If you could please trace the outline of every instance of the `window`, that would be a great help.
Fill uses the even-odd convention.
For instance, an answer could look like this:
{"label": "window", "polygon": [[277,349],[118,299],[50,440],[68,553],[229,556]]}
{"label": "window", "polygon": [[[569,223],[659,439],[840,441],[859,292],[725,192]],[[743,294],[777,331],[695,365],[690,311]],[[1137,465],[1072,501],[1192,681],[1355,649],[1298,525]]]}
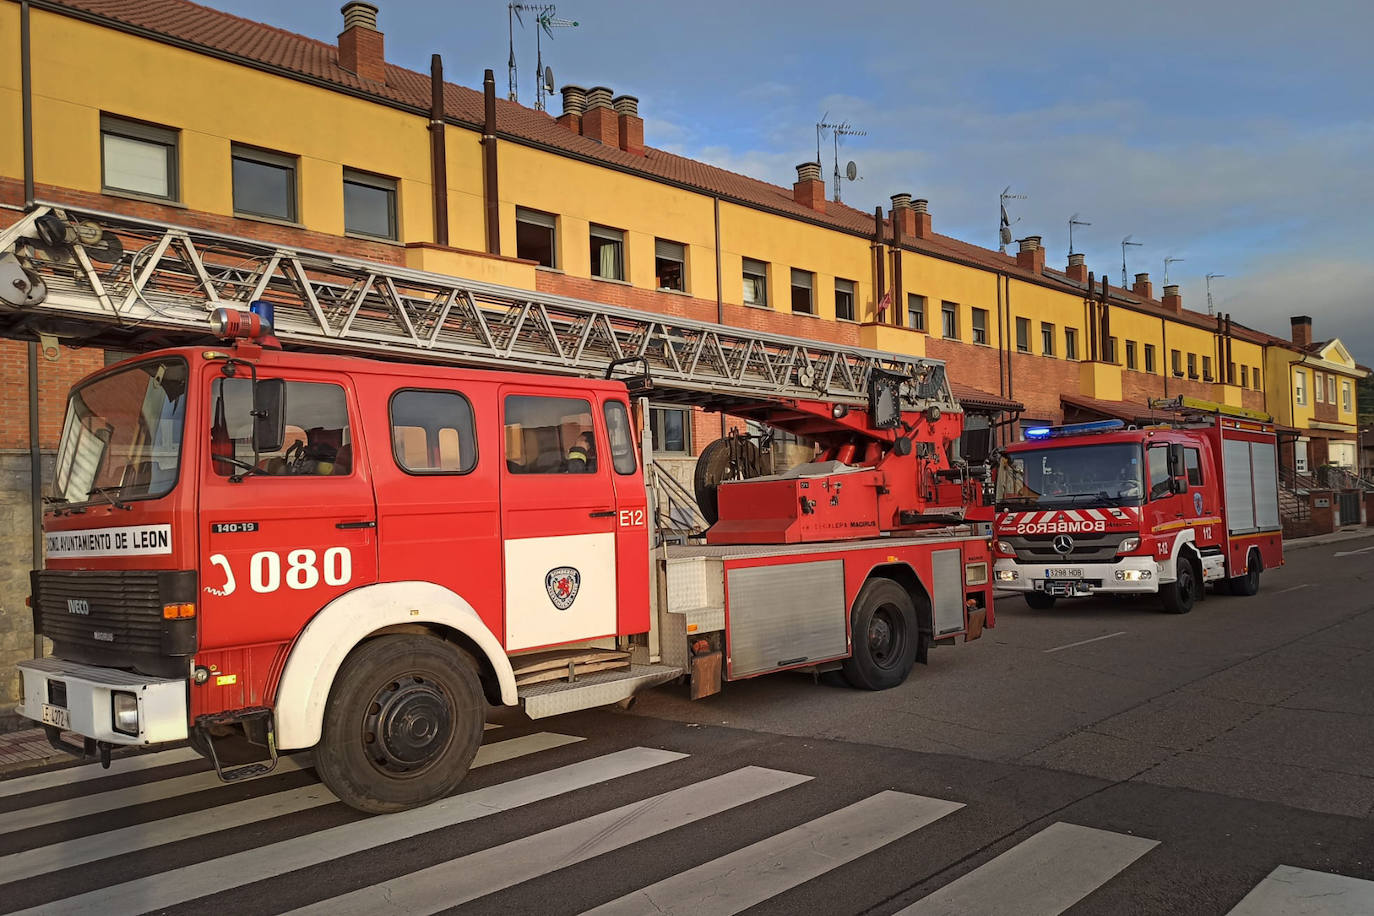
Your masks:
{"label": "window", "polygon": [[1347,380],[1342,380],[1341,385],[1341,409],[1345,412],[1352,412],[1353,408],[1353,394],[1351,382]]}
{"label": "window", "polygon": [[1294,382],[1294,398],[1297,405],[1303,406],[1307,406],[1306,375],[1305,369],[1295,369],[1293,378]]}
{"label": "window", "polygon": [[1203,379],[1208,382],[1213,381],[1212,366],[1212,360],[1210,356],[1204,355],[1202,359]]}
{"label": "window", "polygon": [[285,382],[285,437],[281,448],[271,453],[254,455],[251,433],[252,381],[246,378],[215,379],[212,388],[211,460],[216,474],[224,478],[243,473],[250,467],[256,467],[256,473],[269,476],[340,476],[352,473],[352,445],[345,393],[342,387],[330,383]]}
{"label": "window", "polygon": [[767,286],[767,263],[746,258],[743,261],[742,277],[743,281],[743,301],[745,305],[764,308],[768,307]]}
{"label": "window", "polygon": [[1151,344],[1144,344],[1144,370],[1149,373],[1156,373],[1156,353],[1155,346]]}
{"label": "window", "polygon": [[1225,381],[1228,384],[1235,384],[1237,367],[1234,362],[1228,363]]}
{"label": "window", "polygon": [[942,336],[947,339],[958,339],[958,307],[955,302],[942,301]]}
{"label": "window", "polygon": [[854,307],[855,285],[854,281],[837,278],[835,282],[835,317],[839,320],[847,320],[851,321],[855,319]]}
{"label": "window", "polygon": [[907,295],[907,327],[914,330],[926,331],[926,311],[927,301],[926,297],[915,293]]}
{"label": "window", "polygon": [[1171,364],[1171,370],[1174,376],[1182,378],[1183,374],[1183,370],[1182,355],[1180,351],[1176,349],[1170,350]]}
{"label": "window", "polygon": [[169,200],[179,200],[178,169],[178,131],[123,119],[103,114],[100,121],[101,137],[102,189],[136,193]]}
{"label": "window", "polygon": [[1204,482],[1199,450],[1194,448],[1184,448],[1186,474],[1189,485],[1195,487],[1202,486]]}
{"label": "window", "polygon": [[1320,372],[1313,372],[1314,380],[1313,384],[1314,400],[1317,403],[1324,403],[1325,398],[1324,393],[1324,374]]}
{"label": "window", "polygon": [[1326,379],[1327,402],[1335,406],[1336,400],[1336,380],[1335,375],[1327,374]]}
{"label": "window", "polygon": [[517,257],[532,261],[545,268],[556,268],[556,217],[548,213],[517,207],[516,212],[516,237]]}
{"label": "window", "polygon": [[1242,388],[1249,388],[1249,376],[1248,367],[1244,366],[1240,366],[1240,382]]}
{"label": "window", "polygon": [[1198,379],[1197,358],[1197,354],[1193,353],[1187,353],[1187,370],[1189,379]]}
{"label": "window", "polygon": [[343,174],[345,228],[347,232],[394,240],[398,238],[396,205],[397,183],[394,179],[345,168]]}
{"label": "window", "polygon": [[984,345],[988,345],[987,324],[987,311],[983,309],[973,308],[971,311],[971,324],[973,343]]}
{"label": "window", "polygon": [[655,267],[657,288],[666,290],[685,291],[685,262],[686,252],[684,244],[661,239],[655,239]]}
{"label": "window", "polygon": [[272,218],[290,222],[297,221],[297,161],[296,157],[235,145],[231,149],[233,207],[236,214]]}
{"label": "window", "polygon": [[1031,323],[1030,319],[1018,317],[1016,320],[1016,345],[1018,352],[1026,353],[1030,353],[1030,347],[1029,340]]}
{"label": "window", "polygon": [[604,404],[604,415],[611,451],[613,467],[618,475],[633,475],[637,469],[637,461],[627,406],[621,401],[612,400]]}
{"label": "window", "polygon": [[1054,357],[1056,351],[1055,344],[1055,325],[1042,322],[1040,326],[1041,330],[1041,355]]}
{"label": "window", "polygon": [[1150,489],[1148,497],[1152,500],[1172,495],[1171,478],[1169,473],[1168,460],[1169,445],[1163,443],[1150,446],[1147,451],[1147,458]]}
{"label": "window", "polygon": [[814,304],[813,293],[814,275],[810,272],[793,268],[791,272],[791,308],[794,313],[807,314],[814,314]]}
{"label": "window", "polygon": [[1251,377],[1253,386],[1257,391],[1261,386],[1261,380],[1260,371],[1258,365],[1251,368]]}
{"label": "window", "polygon": [[1308,473],[1308,440],[1300,439],[1295,444],[1295,471],[1300,474],[1304,474]]}
{"label": "window", "polygon": [[1077,330],[1073,328],[1065,328],[1065,359],[1074,360],[1078,359],[1077,352]]}
{"label": "window", "polygon": [[655,455],[668,454],[689,454],[690,410],[681,408],[650,407],[650,428],[652,435],[652,442]]}
{"label": "window", "polygon": [[1127,369],[1133,370],[1137,369],[1137,341],[1127,340],[1125,353],[1126,355],[1126,365]]}
{"label": "window", "polygon": [[1117,338],[1108,336],[1105,341],[1103,360],[1108,363],[1117,363],[1117,358],[1118,343]]}
{"label": "window", "polygon": [[590,268],[593,277],[611,280],[624,280],[624,233],[620,230],[600,226],[593,224],[589,226],[590,249]]}
{"label": "window", "polygon": [[505,445],[507,470],[514,474],[550,474],[595,473],[597,469],[597,451],[590,404],[586,399],[512,395],[505,398]]}
{"label": "window", "polygon": [[407,472],[421,474],[461,474],[470,472],[476,465],[477,456],[472,407],[465,397],[455,392],[411,389],[396,392],[391,399],[390,412],[393,455],[398,465]]}

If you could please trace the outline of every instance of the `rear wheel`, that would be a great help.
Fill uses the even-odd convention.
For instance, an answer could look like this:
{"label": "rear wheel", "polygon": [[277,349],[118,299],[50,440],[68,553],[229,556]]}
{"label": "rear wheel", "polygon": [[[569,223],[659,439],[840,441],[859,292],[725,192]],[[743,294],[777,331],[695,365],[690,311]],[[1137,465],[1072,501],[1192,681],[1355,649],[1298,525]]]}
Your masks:
{"label": "rear wheel", "polygon": [[898,686],[907,678],[915,661],[921,636],[914,605],[906,589],[891,579],[880,578],[867,581],[856,598],[851,614],[852,655],[842,664],[843,675],[851,685],[862,689],[880,690]]}
{"label": "rear wheel", "polygon": [[1176,562],[1176,577],[1174,582],[1162,585],[1160,594],[1164,610],[1169,613],[1184,614],[1192,610],[1196,599],[1199,580],[1193,563],[1186,557],[1180,556]]}
{"label": "rear wheel", "polygon": [[1056,602],[1056,596],[1050,595],[1046,593],[1037,591],[1031,591],[1024,594],[1025,600],[1029,607],[1035,610],[1047,610],[1052,608]]}
{"label": "rear wheel", "polygon": [[1262,571],[1262,561],[1257,552],[1251,551],[1246,560],[1247,570],[1243,575],[1229,579],[1229,589],[1231,594],[1241,596],[1253,596],[1258,592],[1260,575]]}
{"label": "rear wheel", "polygon": [[466,652],[437,638],[410,634],[384,636],[360,645],[338,671],[324,719],[322,738],[315,755],[315,766],[324,784],[351,807],[369,813],[393,812],[423,804],[447,796],[464,778],[481,742],[485,718],[485,703],[475,662]]}

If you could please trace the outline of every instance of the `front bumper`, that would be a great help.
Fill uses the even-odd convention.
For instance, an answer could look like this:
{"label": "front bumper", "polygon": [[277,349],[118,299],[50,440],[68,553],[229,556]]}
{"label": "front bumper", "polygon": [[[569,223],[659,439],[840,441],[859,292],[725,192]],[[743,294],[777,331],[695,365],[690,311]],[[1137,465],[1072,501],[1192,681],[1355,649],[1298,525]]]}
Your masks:
{"label": "front bumper", "polygon": [[[1021,593],[1050,591],[1047,582],[1060,586],[1050,593],[1068,596],[1085,596],[1095,594],[1156,594],[1160,586],[1161,567],[1149,556],[1130,556],[1113,563],[1089,563],[1077,564],[1067,561],[1053,566],[1020,562],[1009,558],[996,560],[994,564],[993,583],[996,589]],[[1066,567],[1081,571],[1081,576],[1070,578],[1056,578],[1049,575],[1052,569]]]}
{"label": "front bumper", "polygon": [[[181,740],[188,738],[187,680],[156,678],[113,669],[83,665],[55,658],[22,661],[17,665],[23,682],[23,699],[16,712],[41,724],[52,725],[54,719],[67,719],[60,727],[91,739],[119,745],[140,745]],[[132,694],[136,698],[138,714],[136,731],[131,734],[115,730],[112,695],[117,692]],[[44,714],[44,706],[49,707],[47,720]],[[65,710],[65,718],[58,711]]]}

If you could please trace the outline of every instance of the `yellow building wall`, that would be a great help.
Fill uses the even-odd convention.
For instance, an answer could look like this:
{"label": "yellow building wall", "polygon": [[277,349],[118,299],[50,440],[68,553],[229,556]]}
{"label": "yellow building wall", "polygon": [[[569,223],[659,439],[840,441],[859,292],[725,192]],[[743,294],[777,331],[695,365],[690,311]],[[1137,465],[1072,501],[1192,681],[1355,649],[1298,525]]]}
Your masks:
{"label": "yellow building wall", "polygon": [[1007,297],[1012,318],[1010,325],[1011,339],[1009,349],[1015,350],[1015,317],[1025,317],[1031,319],[1030,353],[1041,355],[1041,323],[1054,324],[1054,357],[1062,359],[1066,358],[1066,329],[1074,330],[1076,338],[1075,355],[1076,360],[1087,359],[1088,337],[1084,321],[1085,313],[1082,294],[1051,289],[1012,278],[1007,282]]}
{"label": "yellow building wall", "polygon": [[23,175],[22,138],[21,124],[22,115],[20,55],[18,51],[19,39],[19,5],[12,3],[0,4],[0,44],[6,49],[0,56],[0,124],[5,126],[0,131],[0,175],[18,177]]}
{"label": "yellow building wall", "polygon": [[[944,301],[957,305],[957,328],[959,341],[973,343],[973,308],[986,310],[987,346],[1000,347],[1001,339],[998,318],[997,274],[913,252],[903,252],[903,280],[904,294],[916,294],[926,297],[926,329],[933,337],[942,337],[942,310]],[[908,302],[903,300],[902,306],[904,321]]]}

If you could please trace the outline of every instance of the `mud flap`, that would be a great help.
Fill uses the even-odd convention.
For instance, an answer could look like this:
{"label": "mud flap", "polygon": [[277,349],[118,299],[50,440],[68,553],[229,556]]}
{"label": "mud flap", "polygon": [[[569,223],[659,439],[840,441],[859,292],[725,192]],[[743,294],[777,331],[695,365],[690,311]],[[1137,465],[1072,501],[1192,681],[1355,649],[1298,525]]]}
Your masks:
{"label": "mud flap", "polygon": [[722,667],[723,653],[718,650],[695,655],[691,658],[690,681],[690,699],[695,700],[719,693],[722,686]]}
{"label": "mud flap", "polygon": [[986,608],[969,609],[965,642],[971,641],[980,638],[983,632],[986,618]]}

